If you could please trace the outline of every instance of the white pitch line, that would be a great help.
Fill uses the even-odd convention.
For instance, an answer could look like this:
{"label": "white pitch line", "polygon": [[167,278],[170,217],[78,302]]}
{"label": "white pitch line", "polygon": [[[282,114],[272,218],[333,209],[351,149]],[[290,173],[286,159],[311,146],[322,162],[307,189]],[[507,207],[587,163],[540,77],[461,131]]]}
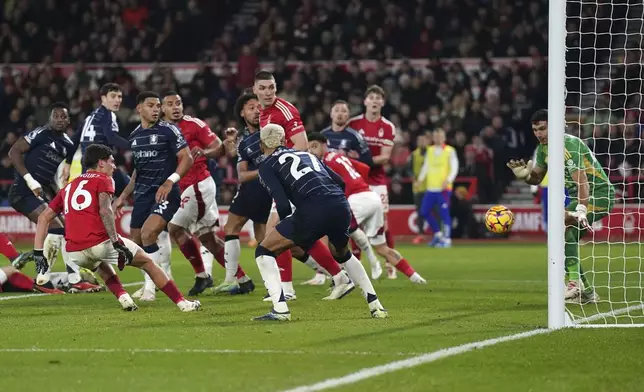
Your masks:
{"label": "white pitch line", "polygon": [[144,348],[39,348],[33,347],[31,348],[0,348],[0,353],[168,353],[177,354],[188,353],[217,354],[269,354],[292,355],[304,354],[307,355],[332,355],[336,356],[343,355],[368,356],[402,356],[417,355],[420,353],[406,352],[397,352],[393,353],[379,352],[351,351],[330,352],[320,351],[292,350],[282,350],[260,349],[255,350],[249,349],[198,349]]}
{"label": "white pitch line", "polygon": [[575,323],[578,324],[585,324],[602,319],[618,316],[635,310],[644,309],[644,304],[639,304],[637,305],[633,305],[625,308],[614,310],[607,312],[597,314],[577,320]]}
{"label": "white pitch line", "polygon": [[552,332],[552,330],[546,329],[536,329],[530,331],[502,337],[475,342],[447,348],[402,360],[391,362],[386,364],[368,368],[365,368],[338,378],[330,378],[314,384],[299,386],[282,392],[309,392],[320,391],[345,385],[353,384],[363,380],[400,370],[414,367],[471,351],[502,343],[521,339],[541,334]]}
{"label": "white pitch line", "polygon": [[[56,294],[34,293],[32,294],[26,294],[10,296],[2,296],[0,297],[0,301],[5,301],[18,299],[36,297],[40,297],[44,296],[55,295]],[[145,283],[143,282],[132,282],[134,283],[129,283],[123,284],[123,287],[127,287],[139,285]]]}

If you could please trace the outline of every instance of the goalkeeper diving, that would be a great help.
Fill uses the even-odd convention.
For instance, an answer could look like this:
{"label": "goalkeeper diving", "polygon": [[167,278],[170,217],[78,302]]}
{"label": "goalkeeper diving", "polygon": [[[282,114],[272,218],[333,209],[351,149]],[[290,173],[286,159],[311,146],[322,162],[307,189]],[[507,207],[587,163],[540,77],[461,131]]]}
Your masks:
{"label": "goalkeeper diving", "polygon": [[[565,219],[565,264],[568,283],[565,292],[565,300],[569,303],[578,303],[585,304],[599,302],[599,297],[585,275],[579,259],[579,240],[588,230],[592,231],[591,224],[608,216],[613,207],[615,196],[615,190],[603,169],[587,145],[579,138],[565,133],[564,138],[564,182],[570,198],[570,203],[566,206]],[[534,185],[539,184],[547,173],[548,149],[548,111],[542,109],[534,113],[531,119],[532,130],[539,142],[537,149],[535,162],[530,160],[526,163],[522,160],[511,160],[507,165],[518,179],[524,180],[527,184]]]}

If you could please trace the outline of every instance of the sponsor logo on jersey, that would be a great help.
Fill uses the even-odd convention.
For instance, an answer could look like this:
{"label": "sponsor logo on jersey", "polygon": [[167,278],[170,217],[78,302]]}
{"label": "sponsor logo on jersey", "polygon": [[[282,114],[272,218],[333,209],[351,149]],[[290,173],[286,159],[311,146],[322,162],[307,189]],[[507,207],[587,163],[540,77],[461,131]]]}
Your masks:
{"label": "sponsor logo on jersey", "polygon": [[155,157],[158,155],[158,151],[152,150],[138,150],[140,151],[136,151],[133,153],[134,157],[139,159],[142,158],[150,158]]}
{"label": "sponsor logo on jersey", "polygon": [[151,135],[150,136],[150,144],[152,145],[157,144],[158,138],[159,137],[155,134]]}

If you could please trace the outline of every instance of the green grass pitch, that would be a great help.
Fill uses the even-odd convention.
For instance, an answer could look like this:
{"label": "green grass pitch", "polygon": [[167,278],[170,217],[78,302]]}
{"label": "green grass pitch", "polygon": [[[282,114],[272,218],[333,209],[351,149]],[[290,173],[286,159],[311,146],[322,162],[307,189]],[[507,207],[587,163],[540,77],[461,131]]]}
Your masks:
{"label": "green grass pitch", "polygon": [[[249,321],[270,307],[260,300],[265,292],[250,249],[244,249],[241,263],[259,287],[252,295],[234,297],[201,295],[202,312],[183,314],[160,292],[155,303],[139,303],[139,312],[125,313],[110,293],[30,297],[5,300],[10,294],[0,296],[0,384],[3,391],[282,391],[345,375],[364,369],[463,344],[543,328],[547,325],[547,267],[545,246],[494,243],[441,249],[405,246],[399,249],[429,282],[427,286],[414,285],[399,274],[398,281],[380,280],[374,285],[391,318],[373,321],[358,290],[341,301],[321,301],[327,288],[299,286],[299,282],[311,277],[311,271],[296,261],[294,272],[298,300],[289,303],[294,318],[291,323],[269,324]],[[598,329],[569,329],[499,344],[331,389],[340,391],[644,391],[640,373],[644,365],[644,331],[638,328],[606,328]],[[602,298],[613,300],[613,310],[642,303],[639,246],[594,247],[595,259],[587,258],[592,247],[584,246],[584,267],[598,271],[593,277]],[[190,265],[176,250],[173,256],[173,272],[181,290],[186,293],[193,281]],[[578,318],[612,310],[610,303],[569,308]],[[642,309],[610,318],[606,322],[644,322]],[[141,273],[131,268],[120,275],[124,283],[142,281]],[[215,277],[221,279],[224,270],[215,264]],[[33,265],[25,270],[33,274]],[[138,286],[127,287],[132,293]]]}

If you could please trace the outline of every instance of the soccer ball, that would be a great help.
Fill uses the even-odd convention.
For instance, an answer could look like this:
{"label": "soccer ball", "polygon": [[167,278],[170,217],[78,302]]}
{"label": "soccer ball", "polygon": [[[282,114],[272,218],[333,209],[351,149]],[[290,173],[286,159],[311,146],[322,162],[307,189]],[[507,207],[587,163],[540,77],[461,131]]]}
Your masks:
{"label": "soccer ball", "polygon": [[509,232],[514,222],[514,215],[511,210],[504,206],[500,205],[492,206],[486,213],[485,218],[485,225],[487,229],[491,232],[498,234],[503,234]]}

